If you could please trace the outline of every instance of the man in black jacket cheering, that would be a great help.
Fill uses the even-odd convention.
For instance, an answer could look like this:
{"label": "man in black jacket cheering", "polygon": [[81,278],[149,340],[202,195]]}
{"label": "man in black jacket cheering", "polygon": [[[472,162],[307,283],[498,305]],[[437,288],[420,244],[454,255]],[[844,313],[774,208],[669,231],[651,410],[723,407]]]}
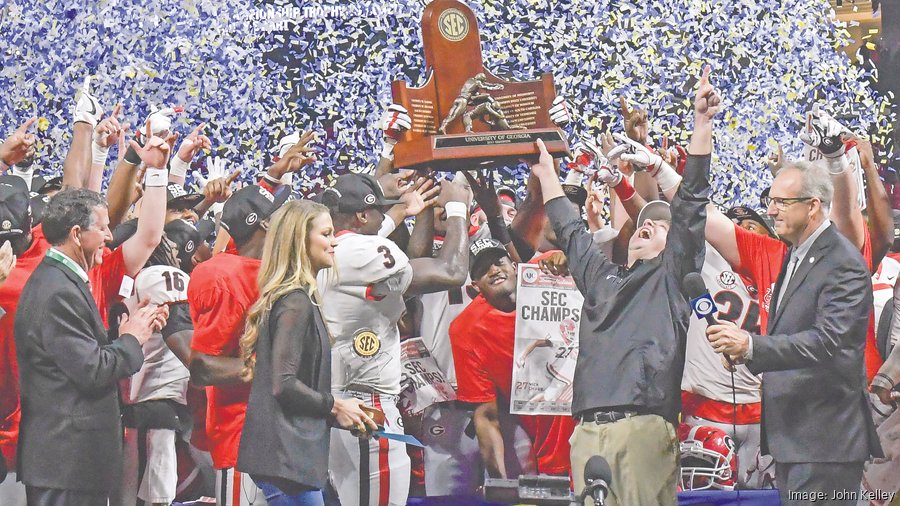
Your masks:
{"label": "man in black jacket cheering", "polygon": [[690,307],[681,287],[685,274],[699,271],[704,259],[704,230],[709,190],[707,178],[712,144],[712,119],[719,110],[720,99],[708,81],[709,68],[705,69],[695,101],[695,125],[683,180],[670,209],[662,202],[652,202],[643,209],[629,243],[628,266],[620,266],[609,260],[593,242],[574,207],[565,198],[551,159],[540,141],[541,159],[531,170],[539,178],[548,217],[556,233],[558,244],[568,257],[569,269],[585,298],[580,334],[580,347],[574,382],[573,412],[578,424],[571,440],[571,463],[577,493],[584,487],[584,465],[592,455],[602,455],[612,467],[612,481],[607,505],[657,504],[675,505],[678,474],[678,443],[675,430],[680,401],[680,388]]}

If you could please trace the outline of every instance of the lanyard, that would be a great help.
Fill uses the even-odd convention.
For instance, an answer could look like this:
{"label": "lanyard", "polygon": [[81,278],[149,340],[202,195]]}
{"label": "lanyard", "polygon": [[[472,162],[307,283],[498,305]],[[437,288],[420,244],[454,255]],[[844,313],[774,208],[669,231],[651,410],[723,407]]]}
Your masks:
{"label": "lanyard", "polygon": [[83,268],[70,259],[70,258],[56,250],[51,248],[47,251],[46,255],[52,259],[57,261],[72,271],[81,279],[86,283],[90,282]]}

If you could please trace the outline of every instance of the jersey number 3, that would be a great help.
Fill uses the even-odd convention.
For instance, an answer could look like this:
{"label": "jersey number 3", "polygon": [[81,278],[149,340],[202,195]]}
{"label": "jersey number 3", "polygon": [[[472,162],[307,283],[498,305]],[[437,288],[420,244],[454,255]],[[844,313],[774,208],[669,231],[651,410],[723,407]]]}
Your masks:
{"label": "jersey number 3", "polygon": [[390,249],[386,246],[379,246],[377,249],[378,252],[384,255],[385,259],[384,263],[384,267],[389,269],[394,267],[396,265],[396,261],[392,255]]}

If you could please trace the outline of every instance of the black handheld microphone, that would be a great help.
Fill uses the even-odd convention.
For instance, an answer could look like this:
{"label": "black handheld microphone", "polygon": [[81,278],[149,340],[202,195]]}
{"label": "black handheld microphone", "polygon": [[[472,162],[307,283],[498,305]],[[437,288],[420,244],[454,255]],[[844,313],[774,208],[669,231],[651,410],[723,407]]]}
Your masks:
{"label": "black handheld microphone", "polygon": [[[719,324],[713,315],[718,311],[718,309],[703,280],[702,276],[696,272],[690,272],[683,278],[683,288],[687,295],[691,300],[691,306],[694,313],[698,319],[704,318],[709,326]],[[734,365],[732,360],[728,354],[723,354],[729,365],[733,367]]]}
{"label": "black handheld microphone", "polygon": [[612,474],[609,464],[602,456],[594,455],[586,463],[584,471],[585,489],[582,495],[582,499],[589,496],[593,499],[595,506],[602,506],[609,492],[609,483],[611,482]]}
{"label": "black handheld microphone", "polygon": [[[692,309],[698,318],[703,318],[707,321],[708,325],[713,325],[719,323],[712,315],[719,311],[703,280],[702,276],[696,272],[690,272],[683,278],[683,289],[691,300]],[[733,409],[733,415],[732,426],[733,434],[736,434],[736,396],[735,377],[734,373],[735,369],[734,364],[731,358],[728,354],[723,354],[728,364],[731,368],[732,399]],[[738,503],[740,500],[740,490],[737,489]]]}

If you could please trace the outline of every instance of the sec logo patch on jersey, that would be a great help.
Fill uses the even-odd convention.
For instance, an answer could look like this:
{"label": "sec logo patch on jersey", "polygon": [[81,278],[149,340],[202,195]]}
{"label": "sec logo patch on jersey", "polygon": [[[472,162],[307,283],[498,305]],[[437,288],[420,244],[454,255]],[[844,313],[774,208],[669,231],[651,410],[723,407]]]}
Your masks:
{"label": "sec logo patch on jersey", "polygon": [[380,350],[381,344],[380,340],[374,332],[368,329],[364,329],[356,332],[353,337],[353,348],[356,354],[362,357],[367,358],[373,356]]}
{"label": "sec logo patch on jersey", "polygon": [[731,289],[735,288],[737,282],[737,278],[735,274],[731,271],[724,271],[717,277],[717,281],[720,286],[725,289]]}

